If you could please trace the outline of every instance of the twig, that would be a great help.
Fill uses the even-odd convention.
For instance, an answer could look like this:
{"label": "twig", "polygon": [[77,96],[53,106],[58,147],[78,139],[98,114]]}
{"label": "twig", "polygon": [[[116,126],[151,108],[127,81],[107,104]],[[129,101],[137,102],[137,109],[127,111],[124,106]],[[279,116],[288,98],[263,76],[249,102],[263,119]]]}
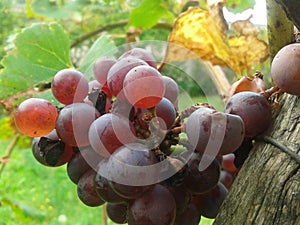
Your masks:
{"label": "twig", "polygon": [[[6,153],[4,157],[2,158],[9,158],[11,156],[13,149],[14,149],[17,142],[20,136],[20,134],[17,134],[12,140],[9,145],[8,145],[6,149]],[[6,165],[6,163],[3,163],[0,169],[0,178],[1,176],[1,175]]]}
{"label": "twig", "polygon": [[299,164],[300,164],[300,156],[297,154],[292,150],[286,146],[280,143],[275,139],[269,136],[263,135],[257,138],[257,140],[262,140],[267,143],[271,144],[279,149],[283,152],[287,154]]}
{"label": "twig", "polygon": [[102,205],[102,217],[103,225],[108,225],[107,217],[106,208],[106,204]]}
{"label": "twig", "polygon": [[[123,27],[127,25],[128,24],[128,20],[124,20],[120,21],[108,24],[104,26],[101,26],[92,31],[82,35],[76,38],[75,39],[71,45],[71,48],[76,46],[86,40],[104,31],[111,30],[119,27]],[[173,26],[174,25],[167,23],[159,22],[154,26],[151,28],[156,29],[161,29],[172,30]]]}

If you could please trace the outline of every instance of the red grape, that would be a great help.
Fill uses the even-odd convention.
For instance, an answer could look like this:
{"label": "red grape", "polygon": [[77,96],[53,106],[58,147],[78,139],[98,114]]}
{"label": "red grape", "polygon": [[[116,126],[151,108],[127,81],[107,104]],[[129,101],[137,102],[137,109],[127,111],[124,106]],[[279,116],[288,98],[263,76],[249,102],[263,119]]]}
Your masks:
{"label": "red grape", "polygon": [[95,168],[102,159],[90,146],[82,148],[72,157],[72,159],[68,162],[67,167],[67,174],[70,179],[73,183],[77,184],[80,178],[86,171],[90,169]]}
{"label": "red grape", "polygon": [[201,215],[197,207],[194,203],[189,203],[186,208],[184,212],[178,216],[176,216],[176,219],[174,225],[199,225],[199,223],[201,219]]}
{"label": "red grape", "polygon": [[136,139],[133,126],[127,118],[120,115],[115,114],[111,113],[108,113],[101,116],[92,123],[89,130],[88,134],[90,143],[94,150],[99,154],[105,157],[109,157],[115,150],[122,146],[126,144],[135,142]]}
{"label": "red grape", "polygon": [[214,157],[218,154],[222,155],[234,152],[241,144],[244,139],[245,130],[243,120],[238,116],[233,115],[216,111],[212,109],[205,107],[201,107],[193,112],[188,119],[186,126],[186,131],[189,141],[193,146],[197,152],[206,154],[210,155]]}
{"label": "red grape", "polygon": [[197,195],[193,196],[192,201],[197,207],[201,215],[205,217],[210,218],[212,219],[216,217],[223,202],[227,195],[228,191],[224,185],[220,182],[213,188],[213,189],[206,193],[199,195]]}
{"label": "red grape", "polygon": [[17,108],[14,117],[16,126],[19,131],[24,134],[31,137],[39,137],[44,136],[50,133],[54,129],[58,114],[56,107],[46,100],[37,98],[29,98],[21,103]]}
{"label": "red grape", "polygon": [[300,43],[294,43],[285,46],[278,51],[274,58],[272,62],[271,69],[271,74],[273,81],[282,91],[295,95],[300,95],[300,58]]}
{"label": "red grape", "polygon": [[100,116],[100,113],[93,107],[85,103],[74,103],[64,107],[60,112],[58,118],[56,122],[56,129],[58,134],[62,141],[71,146],[76,146],[80,147],[87,146],[91,143],[89,143],[88,133],[90,126],[95,119]]}
{"label": "red grape", "polygon": [[145,61],[135,58],[130,57],[126,57],[117,61],[110,69],[107,76],[107,81],[108,87],[112,95],[123,100],[126,100],[126,97],[124,95],[123,86],[123,82],[127,73],[133,68],[140,65],[148,65]]}
{"label": "red grape", "polygon": [[116,63],[116,60],[117,59],[104,57],[99,59],[94,63],[94,68],[93,68],[95,80],[96,79],[103,87],[106,83],[107,85],[107,78],[108,72],[112,66]]}
{"label": "red grape", "polygon": [[173,225],[175,220],[176,212],[176,204],[174,198],[170,192],[167,188],[161,185],[157,184],[154,188],[149,191],[145,193],[139,198],[135,200],[129,204],[128,213],[128,224],[133,225]]}
{"label": "red grape", "polygon": [[78,71],[73,69],[64,69],[56,73],[52,81],[51,89],[54,96],[57,100],[63,104],[67,105],[70,104],[77,102],[82,102],[87,95],[88,93],[89,85],[88,87],[88,82],[81,72]]}
{"label": "red grape", "polygon": [[164,82],[165,90],[164,97],[170,100],[173,104],[176,109],[177,109],[178,102],[179,88],[176,82],[176,81],[171,78],[167,76],[162,76],[163,82]]}
{"label": "red grape", "polygon": [[106,209],[107,215],[112,221],[118,224],[126,224],[127,222],[127,204],[125,203],[114,204],[112,203],[107,203],[106,205]]}
{"label": "red grape", "polygon": [[138,66],[130,70],[127,74],[124,80],[124,93],[128,101],[133,105],[139,108],[150,108],[155,106],[162,100],[165,90],[161,75],[156,69],[147,65],[141,65],[143,66]]}
{"label": "red grape", "polygon": [[253,92],[246,91],[244,92],[240,92],[236,94],[229,98],[225,106],[224,112],[227,113],[237,115],[241,117],[244,123],[245,127],[245,137],[254,137],[262,133],[267,130],[271,122],[272,116],[272,110],[270,105],[266,99],[262,96],[258,94]]}
{"label": "red grape", "polygon": [[[197,154],[192,155],[192,158],[188,161],[188,165],[187,174],[184,181],[184,184],[189,191],[193,194],[201,194],[206,192],[210,190],[216,186],[219,180],[221,171],[220,166],[220,165],[216,159],[212,159],[211,157],[197,153]],[[210,165],[204,170],[200,171],[200,170],[199,166],[201,161],[206,161],[206,160],[210,162]]]}
{"label": "red grape", "polygon": [[231,173],[224,170],[221,171],[220,181],[227,189],[228,190],[230,189],[235,179],[235,176]]}
{"label": "red grape", "polygon": [[152,55],[151,53],[144,49],[140,48],[134,48],[126,52],[119,57],[119,60],[128,57],[132,57],[140,59],[144,61],[150,66],[151,66],[156,69],[157,67],[156,61]]}
{"label": "red grape", "polygon": [[96,174],[95,170],[93,169],[89,169],[91,170],[86,171],[80,178],[77,185],[77,193],[79,198],[85,205],[93,207],[98,206],[99,206],[105,203],[97,194],[94,188],[94,178]]}
{"label": "red grape", "polygon": [[223,154],[222,168],[223,170],[233,173],[237,172],[238,170],[234,164],[235,157],[236,156],[232,153],[224,155]]}
{"label": "red grape", "polygon": [[108,178],[111,182],[110,183],[116,193],[120,195],[125,198],[132,199],[136,198],[140,196],[148,190],[152,188],[154,184],[159,181],[159,166],[154,166],[158,162],[153,152],[143,145],[141,144],[135,143],[125,146],[121,147],[113,153],[109,159],[107,164]]}

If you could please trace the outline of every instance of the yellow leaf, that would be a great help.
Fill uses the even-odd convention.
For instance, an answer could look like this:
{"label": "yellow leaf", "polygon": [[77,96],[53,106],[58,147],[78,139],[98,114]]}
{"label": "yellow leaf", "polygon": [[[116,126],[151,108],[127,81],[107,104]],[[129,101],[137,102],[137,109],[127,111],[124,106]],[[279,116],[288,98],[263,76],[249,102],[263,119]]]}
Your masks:
{"label": "yellow leaf", "polygon": [[266,43],[257,39],[258,32],[254,25],[253,25],[248,21],[240,21],[232,25],[235,36],[228,39],[225,34],[224,27],[222,24],[216,24],[218,20],[214,19],[208,11],[200,8],[192,8],[180,15],[175,22],[173,30],[169,37],[169,43],[165,58],[165,63],[176,61],[180,61],[189,59],[200,58],[204,60],[209,61],[213,64],[231,68],[239,78],[242,74],[242,70],[246,70],[248,72],[254,64],[260,63],[265,60],[268,55],[268,51]]}

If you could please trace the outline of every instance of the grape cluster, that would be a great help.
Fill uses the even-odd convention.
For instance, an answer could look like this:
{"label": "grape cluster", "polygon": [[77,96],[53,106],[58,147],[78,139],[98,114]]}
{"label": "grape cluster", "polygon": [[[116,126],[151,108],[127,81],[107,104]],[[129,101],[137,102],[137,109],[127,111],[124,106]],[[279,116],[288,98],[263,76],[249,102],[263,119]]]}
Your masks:
{"label": "grape cluster", "polygon": [[15,114],[15,123],[20,132],[33,138],[32,145],[33,156],[44,166],[54,167],[67,164],[67,173],[71,181],[76,184],[78,197],[86,205],[94,207],[106,204],[107,214],[112,221],[119,224],[140,225],[191,225],[199,223],[201,216],[215,218],[240,167],[246,159],[253,144],[253,138],[265,131],[271,122],[271,107],[264,97],[252,91],[237,92],[228,100],[223,112],[216,111],[212,106],[205,104],[197,104],[178,113],[178,100],[179,89],[176,82],[158,71],[156,61],[150,53],[140,48],[135,48],[126,52],[116,59],[104,57],[97,60],[93,67],[95,80],[88,81],[82,73],[76,70],[67,68],[60,71],[54,76],[51,88],[53,95],[63,106],[59,108],[44,99],[32,98],[23,101],[18,107]]}

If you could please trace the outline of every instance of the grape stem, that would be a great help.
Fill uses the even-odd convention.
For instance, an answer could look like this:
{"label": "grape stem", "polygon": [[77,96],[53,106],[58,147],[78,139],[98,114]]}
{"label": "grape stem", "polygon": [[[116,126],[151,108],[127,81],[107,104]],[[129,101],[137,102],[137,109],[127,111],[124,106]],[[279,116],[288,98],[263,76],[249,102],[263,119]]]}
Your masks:
{"label": "grape stem", "polygon": [[283,152],[287,154],[299,164],[300,164],[300,156],[297,154],[292,150],[286,146],[282,144],[275,139],[271,137],[266,135],[263,135],[256,138],[257,141],[261,141],[261,140],[269,144],[271,144],[276,147]]}
{"label": "grape stem", "polygon": [[106,208],[106,204],[105,204],[103,205],[102,206],[102,218],[103,222],[102,220],[103,224],[104,225],[108,225],[107,219]]}
{"label": "grape stem", "polygon": [[[8,146],[6,150],[6,152],[5,156],[0,159],[0,160],[3,159],[2,165],[0,169],[0,177],[6,165],[8,160],[10,157],[12,153],[12,151],[13,151],[20,136],[18,133],[12,140]],[[1,165],[1,160],[0,163]]]}

